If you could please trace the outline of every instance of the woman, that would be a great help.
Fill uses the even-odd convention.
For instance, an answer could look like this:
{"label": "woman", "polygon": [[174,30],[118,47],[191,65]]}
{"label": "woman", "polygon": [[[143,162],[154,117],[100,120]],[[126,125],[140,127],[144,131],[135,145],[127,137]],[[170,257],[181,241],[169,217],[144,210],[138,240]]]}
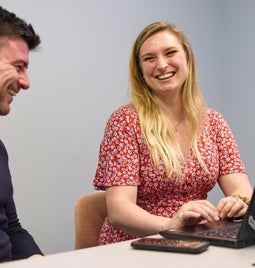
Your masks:
{"label": "woman", "polygon": [[[154,234],[167,229],[213,221],[217,221],[223,218],[239,217],[245,214],[252,189],[243,164],[234,138],[228,125],[222,116],[214,110],[207,108],[198,86],[194,56],[188,41],[181,31],[171,24],[162,22],[157,22],[147,26],[138,36],[131,51],[129,72],[132,103],[121,107],[113,113],[107,123],[103,140],[100,147],[100,154],[94,182],[94,187],[99,190],[106,190],[106,197],[108,216],[103,225],[100,235],[99,244],[106,244]],[[217,182],[225,195],[216,206],[206,200],[208,192],[214,187]]]}

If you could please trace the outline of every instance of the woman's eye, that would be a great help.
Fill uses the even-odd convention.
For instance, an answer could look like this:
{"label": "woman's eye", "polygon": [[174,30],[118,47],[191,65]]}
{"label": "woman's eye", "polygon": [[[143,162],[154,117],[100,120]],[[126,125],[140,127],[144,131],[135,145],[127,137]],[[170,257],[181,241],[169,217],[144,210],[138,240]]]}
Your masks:
{"label": "woman's eye", "polygon": [[166,54],[167,56],[171,56],[175,54],[177,51],[175,50],[170,50],[172,51],[168,51]]}
{"label": "woman's eye", "polygon": [[151,56],[150,57],[146,57],[145,56],[144,61],[151,61],[155,58]]}

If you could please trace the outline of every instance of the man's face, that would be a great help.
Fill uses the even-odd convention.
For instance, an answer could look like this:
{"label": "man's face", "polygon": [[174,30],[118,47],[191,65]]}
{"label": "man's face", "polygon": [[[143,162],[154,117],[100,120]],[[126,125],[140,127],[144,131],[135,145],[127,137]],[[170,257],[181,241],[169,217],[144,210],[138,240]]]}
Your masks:
{"label": "man's face", "polygon": [[23,39],[19,38],[12,38],[2,37],[0,41],[0,115],[7,115],[10,111],[10,105],[12,101],[14,96],[22,89],[28,89],[30,85],[29,79],[27,73],[27,69],[29,61],[29,49],[27,43]]}

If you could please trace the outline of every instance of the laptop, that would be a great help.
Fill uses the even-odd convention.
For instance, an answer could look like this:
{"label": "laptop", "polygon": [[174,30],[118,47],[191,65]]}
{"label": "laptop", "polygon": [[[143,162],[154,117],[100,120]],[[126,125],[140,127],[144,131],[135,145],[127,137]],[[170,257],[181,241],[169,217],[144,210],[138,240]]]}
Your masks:
{"label": "laptop", "polygon": [[193,226],[188,226],[180,228],[170,229],[160,232],[160,235],[166,238],[171,239],[194,240],[208,241],[212,245],[233,248],[241,248],[250,246],[255,244],[255,187],[254,189],[250,204],[245,215],[242,219],[236,219],[222,220],[215,222],[209,222]]}

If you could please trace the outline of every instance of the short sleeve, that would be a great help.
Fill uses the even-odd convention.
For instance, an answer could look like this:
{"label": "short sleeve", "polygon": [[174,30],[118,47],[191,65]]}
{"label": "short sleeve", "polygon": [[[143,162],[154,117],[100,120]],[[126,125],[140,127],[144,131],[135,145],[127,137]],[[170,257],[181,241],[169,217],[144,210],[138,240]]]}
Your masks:
{"label": "short sleeve", "polygon": [[239,152],[238,147],[230,127],[224,118],[220,113],[213,111],[211,114],[211,121],[213,126],[214,126],[216,142],[218,150],[219,158],[219,175],[221,176],[233,173],[246,173],[245,168]]}
{"label": "short sleeve", "polygon": [[103,190],[107,187],[112,186],[140,186],[139,175],[139,138],[141,134],[139,122],[137,114],[132,106],[123,106],[112,114],[106,125],[102,142],[101,141],[97,168],[93,184],[96,190]]}

